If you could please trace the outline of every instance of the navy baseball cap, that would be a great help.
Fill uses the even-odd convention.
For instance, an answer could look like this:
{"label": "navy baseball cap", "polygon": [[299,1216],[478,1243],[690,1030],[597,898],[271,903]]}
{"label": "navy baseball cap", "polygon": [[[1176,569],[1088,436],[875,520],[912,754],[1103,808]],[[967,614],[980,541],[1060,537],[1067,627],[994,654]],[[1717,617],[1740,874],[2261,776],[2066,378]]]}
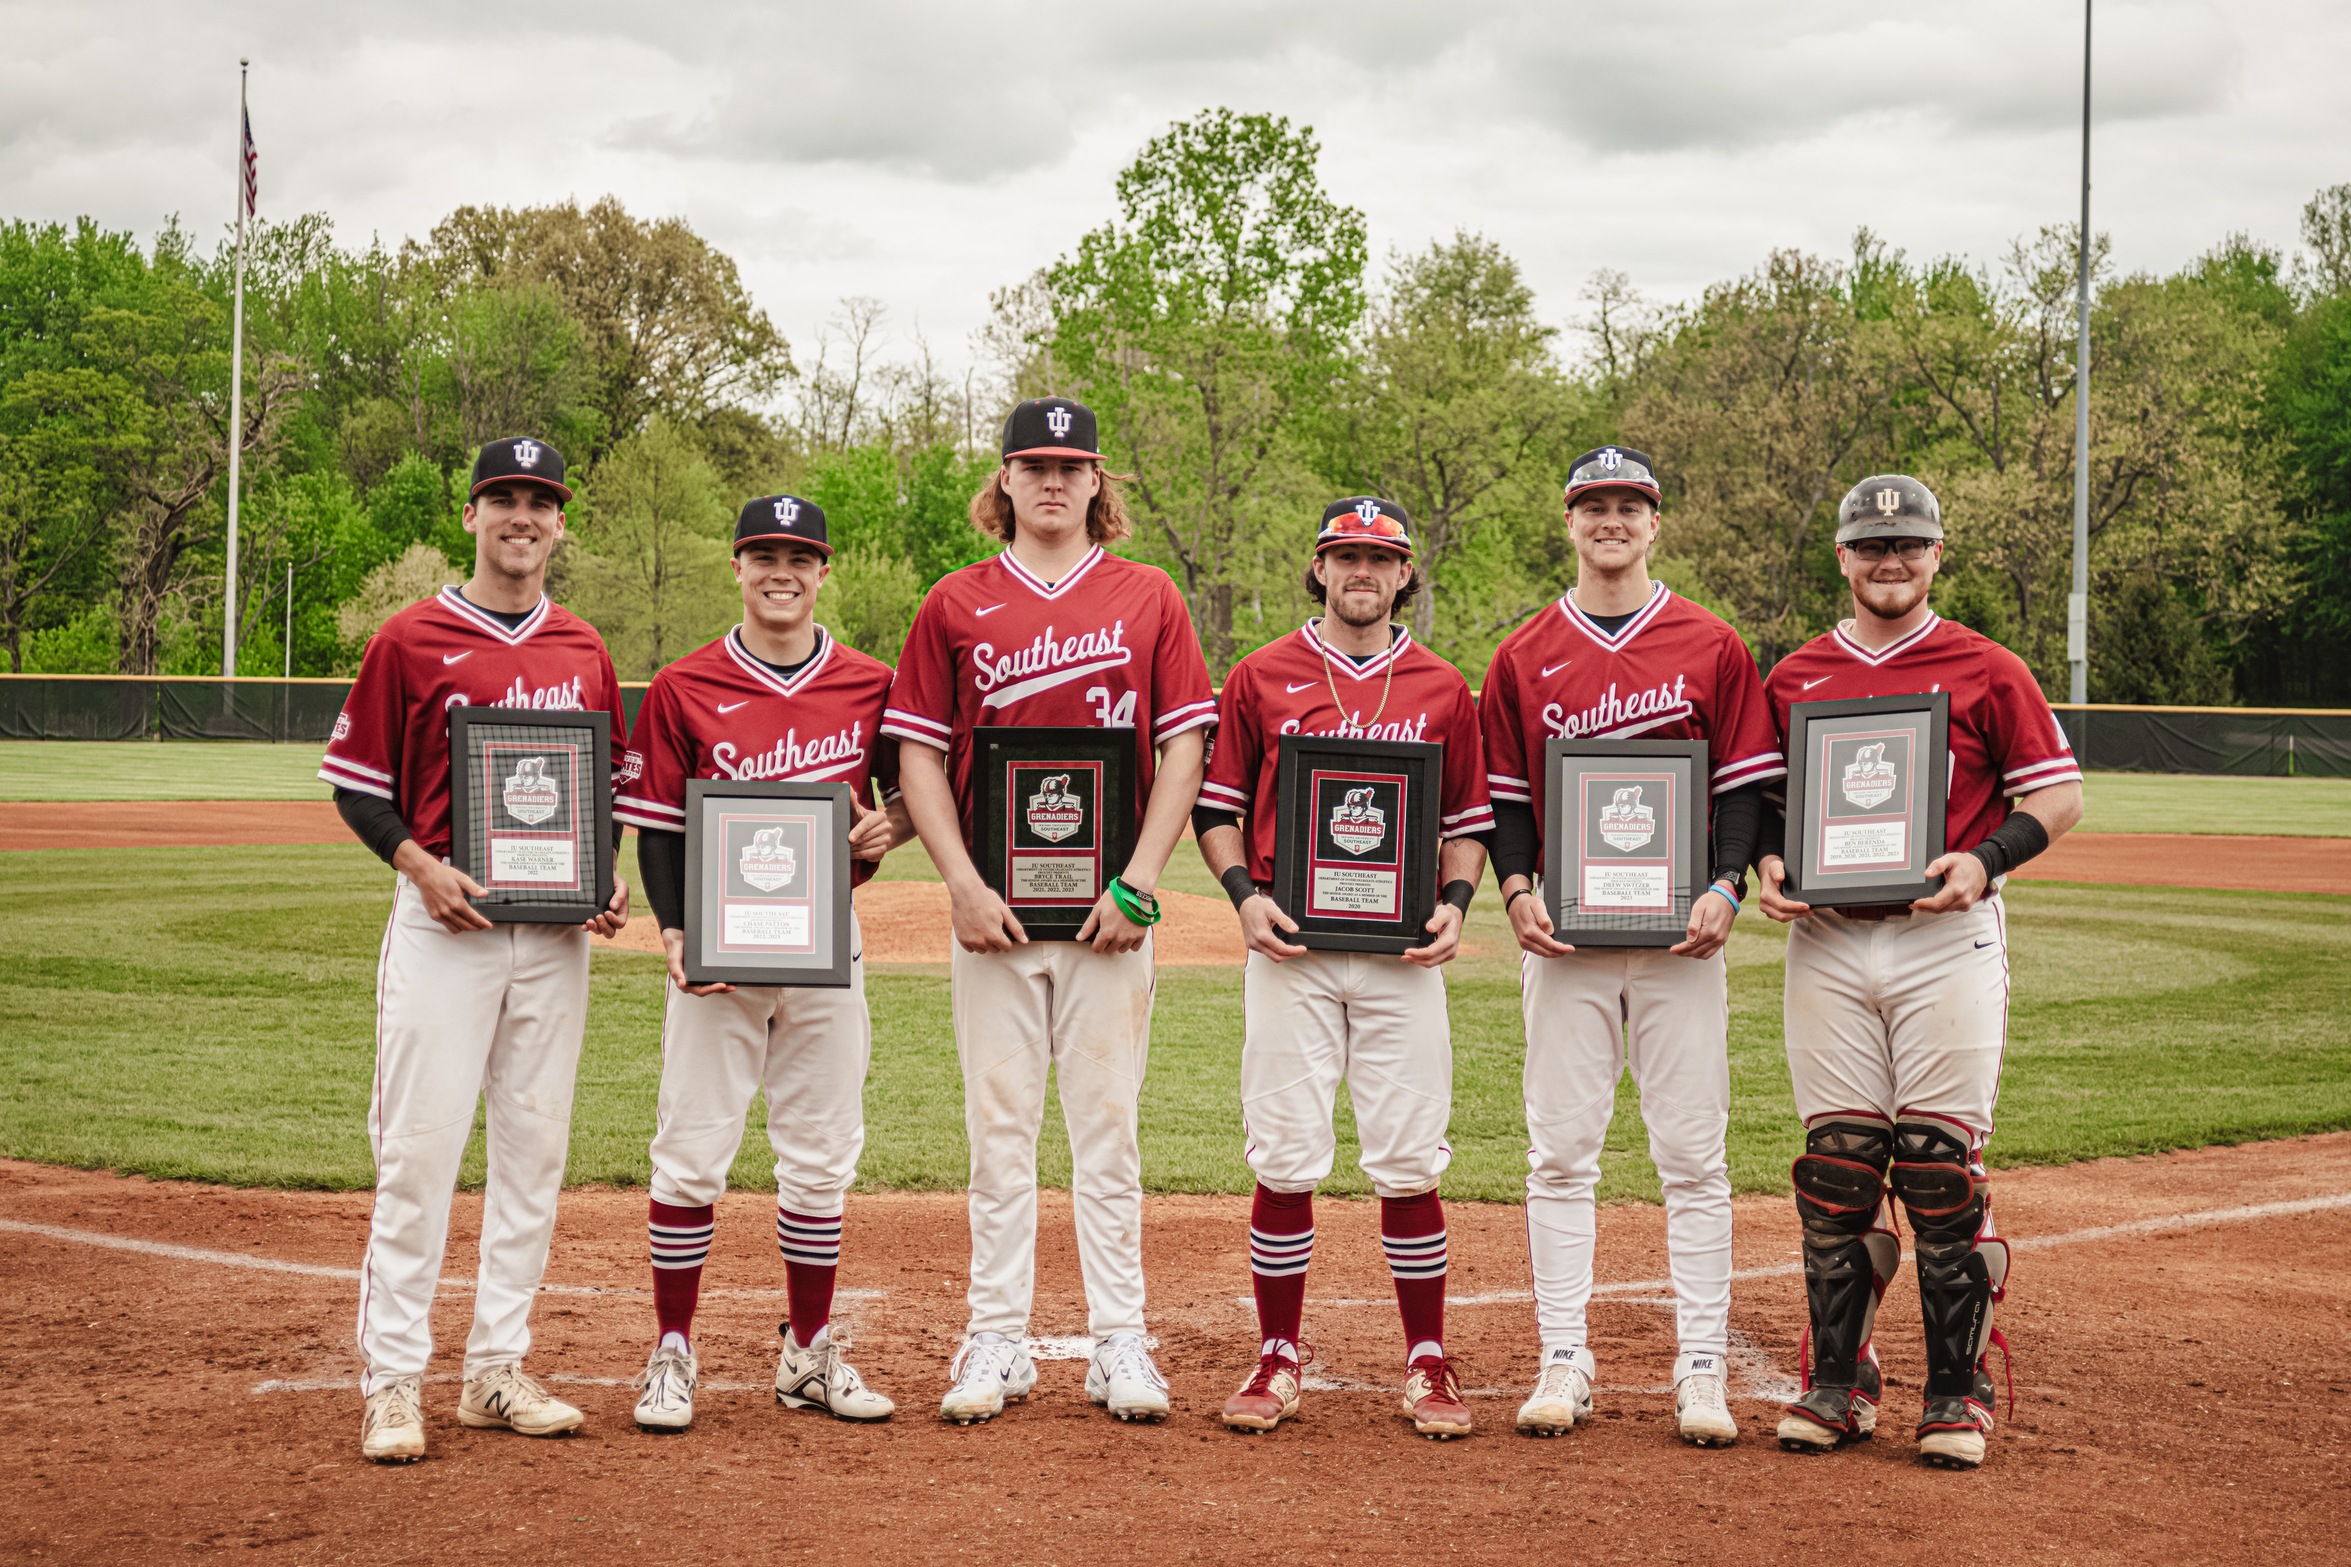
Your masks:
{"label": "navy baseball cap", "polygon": [[779,494],[754,498],[741,508],[732,545],[736,552],[750,542],[787,540],[808,545],[828,556],[834,551],[828,540],[825,513],[816,503],[791,495]]}
{"label": "navy baseball cap", "polygon": [[1564,501],[1570,509],[1581,492],[1608,487],[1625,487],[1646,495],[1654,505],[1661,502],[1660,486],[1650,458],[1645,454],[1629,448],[1611,445],[1593,449],[1575,460],[1564,488]]}
{"label": "navy baseball cap", "polygon": [[1100,460],[1097,419],[1091,408],[1065,397],[1047,397],[1022,402],[1012,410],[1003,432],[1002,456],[1008,460],[1017,456],[1036,458],[1058,457]]}
{"label": "navy baseball cap", "polygon": [[551,445],[535,438],[521,437],[489,441],[478,452],[472,471],[469,500],[491,484],[524,481],[545,485],[567,502],[574,493],[565,483],[566,465],[563,456]]}
{"label": "navy baseball cap", "polygon": [[1339,544],[1365,544],[1397,549],[1410,558],[1414,552],[1408,515],[1401,507],[1377,497],[1359,496],[1338,500],[1326,508],[1316,542],[1316,553]]}

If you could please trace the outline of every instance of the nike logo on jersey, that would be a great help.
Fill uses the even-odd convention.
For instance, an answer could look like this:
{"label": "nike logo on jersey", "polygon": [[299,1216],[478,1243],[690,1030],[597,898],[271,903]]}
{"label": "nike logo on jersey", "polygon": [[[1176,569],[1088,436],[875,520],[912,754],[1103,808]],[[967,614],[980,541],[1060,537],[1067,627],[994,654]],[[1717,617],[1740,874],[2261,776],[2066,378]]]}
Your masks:
{"label": "nike logo on jersey", "polygon": [[1005,606],[1003,600],[985,607],[974,608],[973,613],[975,618],[984,617]]}
{"label": "nike logo on jersey", "polygon": [[443,655],[442,660],[445,665],[452,665],[471,656],[473,649],[454,654]]}
{"label": "nike logo on jersey", "polygon": [[1833,677],[1819,677],[1819,678],[1803,683],[1800,689],[1807,691]]}
{"label": "nike logo on jersey", "polygon": [[726,715],[740,708],[748,705],[749,698],[729,704],[716,704],[716,712],[721,715]]}
{"label": "nike logo on jersey", "polygon": [[1096,629],[1073,637],[1057,638],[1051,625],[1025,646],[1000,656],[992,644],[982,643],[973,647],[974,683],[982,695],[982,707],[1001,707],[1086,676],[1131,663],[1132,652],[1124,643],[1123,618],[1106,629]]}
{"label": "nike logo on jersey", "polygon": [[1292,684],[1286,683],[1286,691],[1290,694],[1295,694],[1313,687],[1317,682],[1308,682]]}
{"label": "nike logo on jersey", "polygon": [[1541,672],[1541,677],[1547,679],[1560,670],[1570,666],[1574,660],[1571,659],[1558,664],[1545,667]]}

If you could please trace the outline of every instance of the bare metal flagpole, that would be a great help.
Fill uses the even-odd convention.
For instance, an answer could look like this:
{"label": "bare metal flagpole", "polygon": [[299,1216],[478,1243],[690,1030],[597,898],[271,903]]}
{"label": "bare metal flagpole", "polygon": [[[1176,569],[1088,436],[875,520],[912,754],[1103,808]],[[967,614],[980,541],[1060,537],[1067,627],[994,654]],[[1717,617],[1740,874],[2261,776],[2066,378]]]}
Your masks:
{"label": "bare metal flagpole", "polygon": [[2081,215],[2078,236],[2076,405],[2072,589],[2068,609],[2069,700],[2077,705],[2087,702],[2089,571],[2089,454],[2090,296],[2091,2],[2084,0],[2084,64],[2082,104]]}
{"label": "bare metal flagpole", "polygon": [[240,57],[240,108],[236,172],[236,250],[232,342],[232,403],[228,437],[228,499],[224,596],[223,677],[233,679],[237,673],[237,575],[241,464],[241,435],[242,327],[246,224],[251,195],[250,131],[246,105],[246,85],[250,59]]}

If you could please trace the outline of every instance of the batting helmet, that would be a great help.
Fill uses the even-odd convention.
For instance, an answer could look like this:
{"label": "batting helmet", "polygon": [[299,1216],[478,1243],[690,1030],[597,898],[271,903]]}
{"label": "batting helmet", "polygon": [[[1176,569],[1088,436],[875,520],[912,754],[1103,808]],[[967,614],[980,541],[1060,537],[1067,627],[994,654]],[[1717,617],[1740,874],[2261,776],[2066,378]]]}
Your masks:
{"label": "batting helmet", "polygon": [[1849,491],[1840,505],[1835,543],[1841,546],[1865,538],[1893,538],[1912,537],[1939,541],[1944,537],[1939,504],[1933,492],[1915,478],[1897,473],[1864,478]]}

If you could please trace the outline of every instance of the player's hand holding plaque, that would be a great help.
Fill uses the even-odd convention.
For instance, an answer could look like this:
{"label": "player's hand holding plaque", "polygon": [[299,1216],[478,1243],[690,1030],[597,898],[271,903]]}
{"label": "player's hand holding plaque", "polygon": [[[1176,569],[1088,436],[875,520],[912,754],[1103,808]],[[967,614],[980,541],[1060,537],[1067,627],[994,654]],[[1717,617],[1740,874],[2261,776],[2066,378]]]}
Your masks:
{"label": "player's hand holding plaque", "polygon": [[1925,868],[1944,853],[1947,809],[1949,694],[1935,693],[1795,704],[1790,712],[1788,802],[1783,895],[1794,901],[1826,908],[1909,903],[1940,891],[1941,877],[1927,877]]}
{"label": "player's hand holding plaque", "polygon": [[1436,902],[1439,840],[1438,795],[1443,749],[1437,744],[1294,735],[1281,736],[1276,782],[1278,802],[1273,897],[1299,928],[1291,940],[1310,949],[1397,953],[1425,946]]}
{"label": "player's hand holding plaque", "polygon": [[451,863],[486,890],[470,902],[484,917],[495,922],[585,923],[604,911],[613,893],[610,715],[604,712],[460,706],[449,711],[451,835]]}
{"label": "player's hand holding plaque", "polygon": [[1137,734],[1130,728],[985,726],[972,730],[973,797],[979,804],[974,830],[979,873],[1005,902],[1031,940],[1073,940],[1114,878],[1124,870],[1133,851],[1136,814],[1134,759]]}
{"label": "player's hand holding plaque", "polygon": [[839,988],[850,985],[852,956],[850,830],[853,814],[850,788],[842,783],[693,780],[686,787],[686,892],[683,969],[689,983]]}
{"label": "player's hand holding plaque", "polygon": [[1685,939],[1693,902],[1710,880],[1708,747],[1704,741],[1550,739],[1545,745],[1545,901],[1557,941],[1573,946],[1673,946]]}

